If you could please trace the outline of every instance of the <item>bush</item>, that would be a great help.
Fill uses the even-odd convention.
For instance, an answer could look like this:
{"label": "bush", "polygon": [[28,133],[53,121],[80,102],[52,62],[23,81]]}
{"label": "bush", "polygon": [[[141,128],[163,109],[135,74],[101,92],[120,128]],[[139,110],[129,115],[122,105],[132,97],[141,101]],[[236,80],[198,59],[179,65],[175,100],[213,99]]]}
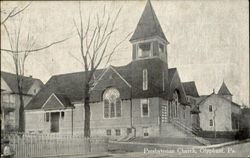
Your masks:
{"label": "bush", "polygon": [[244,128],[242,129],[236,133],[235,138],[235,139],[239,140],[243,140],[249,138],[250,138],[249,135],[250,137],[249,133],[249,129],[248,128]]}

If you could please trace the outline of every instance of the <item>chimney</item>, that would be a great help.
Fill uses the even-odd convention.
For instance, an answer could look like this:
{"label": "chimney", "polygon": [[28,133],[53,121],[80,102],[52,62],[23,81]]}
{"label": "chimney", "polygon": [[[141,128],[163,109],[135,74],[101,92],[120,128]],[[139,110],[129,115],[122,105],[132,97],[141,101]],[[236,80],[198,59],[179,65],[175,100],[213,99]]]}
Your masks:
{"label": "chimney", "polygon": [[213,94],[215,94],[215,89],[213,87]]}

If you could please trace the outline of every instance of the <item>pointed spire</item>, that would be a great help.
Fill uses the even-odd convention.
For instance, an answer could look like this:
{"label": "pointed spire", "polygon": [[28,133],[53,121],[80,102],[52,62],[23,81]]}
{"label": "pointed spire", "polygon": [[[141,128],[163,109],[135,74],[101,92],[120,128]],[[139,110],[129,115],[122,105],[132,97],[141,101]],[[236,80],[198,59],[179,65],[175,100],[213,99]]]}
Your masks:
{"label": "pointed spire", "polygon": [[138,23],[135,31],[133,35],[130,40],[130,41],[139,40],[137,39],[142,39],[142,40],[157,36],[161,38],[167,42],[168,44],[168,42],[163,32],[159,22],[154,11],[151,3],[150,0],[147,0],[147,3],[145,7],[142,15]]}
{"label": "pointed spire", "polygon": [[219,95],[231,95],[232,96],[231,92],[230,92],[225,83],[223,79],[223,82],[218,92]]}

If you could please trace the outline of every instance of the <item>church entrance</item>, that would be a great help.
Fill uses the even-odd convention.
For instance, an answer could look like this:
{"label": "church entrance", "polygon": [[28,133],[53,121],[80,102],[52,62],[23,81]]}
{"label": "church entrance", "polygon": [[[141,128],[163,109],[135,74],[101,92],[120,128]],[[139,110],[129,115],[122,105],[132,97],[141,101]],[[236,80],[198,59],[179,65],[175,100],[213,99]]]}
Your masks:
{"label": "church entrance", "polygon": [[54,132],[59,132],[59,121],[60,113],[58,112],[52,112],[51,115],[51,130],[52,134]]}

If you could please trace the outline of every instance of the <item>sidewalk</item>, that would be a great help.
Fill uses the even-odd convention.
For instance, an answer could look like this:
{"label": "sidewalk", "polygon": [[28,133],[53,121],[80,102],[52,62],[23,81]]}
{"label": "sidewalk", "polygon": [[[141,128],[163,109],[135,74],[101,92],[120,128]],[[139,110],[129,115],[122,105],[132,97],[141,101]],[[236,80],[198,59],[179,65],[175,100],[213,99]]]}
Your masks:
{"label": "sidewalk", "polygon": [[98,158],[105,157],[109,157],[109,153],[108,152],[104,152],[102,153],[94,153],[77,155],[64,155],[52,156],[36,157],[32,157],[35,158]]}

